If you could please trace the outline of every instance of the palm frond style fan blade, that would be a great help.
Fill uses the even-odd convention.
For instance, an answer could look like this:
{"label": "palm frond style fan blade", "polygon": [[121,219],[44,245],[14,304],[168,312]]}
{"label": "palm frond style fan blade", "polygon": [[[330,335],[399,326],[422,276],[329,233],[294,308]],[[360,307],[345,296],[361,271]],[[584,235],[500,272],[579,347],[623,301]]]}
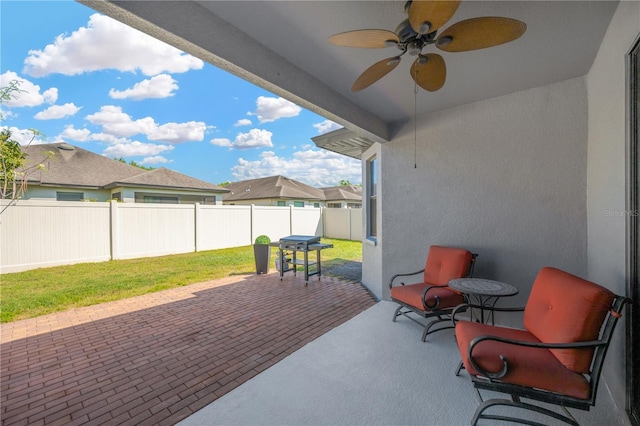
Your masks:
{"label": "palm frond style fan blade", "polygon": [[379,29],[365,29],[346,32],[333,35],[327,40],[332,44],[345,47],[370,48],[383,48],[395,45],[400,41],[397,35],[391,31]]}
{"label": "palm frond style fan blade", "polygon": [[353,84],[351,90],[353,92],[357,92],[366,88],[380,79],[397,67],[400,62],[400,57],[391,57],[377,62],[364,71]]}
{"label": "palm frond style fan blade", "polygon": [[413,30],[420,34],[427,34],[436,30],[446,23],[455,13],[462,0],[452,0],[430,1],[414,0],[411,4],[408,13],[409,17],[409,21]]}
{"label": "palm frond style fan blade", "polygon": [[437,39],[436,46],[440,49],[449,52],[462,52],[486,48],[506,43],[517,39],[523,35],[526,29],[526,24],[520,21],[513,19],[501,17],[480,17],[461,21],[453,25],[442,32]]}
{"label": "palm frond style fan blade", "polygon": [[[446,79],[446,66],[443,58],[438,54],[427,54],[417,58],[412,65],[411,70],[411,76],[418,85],[425,90],[433,92],[438,90],[443,87]],[[426,62],[421,64],[421,62],[426,58]]]}

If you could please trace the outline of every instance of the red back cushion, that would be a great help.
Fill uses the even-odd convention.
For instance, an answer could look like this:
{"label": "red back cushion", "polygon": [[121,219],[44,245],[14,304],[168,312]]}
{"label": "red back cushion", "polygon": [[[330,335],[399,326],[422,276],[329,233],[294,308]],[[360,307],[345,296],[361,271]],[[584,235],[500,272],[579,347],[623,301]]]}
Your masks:
{"label": "red back cushion", "polygon": [[446,286],[450,280],[457,278],[462,278],[468,275],[472,259],[472,253],[464,249],[439,246],[431,246],[427,257],[424,274],[424,282],[431,285],[442,286]]}
{"label": "red back cushion", "polygon": [[[607,289],[589,281],[551,267],[545,267],[539,273],[533,285],[531,293],[524,311],[524,325],[526,329],[544,343],[565,343],[583,341],[598,340],[600,329],[607,313],[611,308],[615,295]],[[593,349],[551,349],[553,353],[565,367],[578,373],[588,373],[593,355]]]}

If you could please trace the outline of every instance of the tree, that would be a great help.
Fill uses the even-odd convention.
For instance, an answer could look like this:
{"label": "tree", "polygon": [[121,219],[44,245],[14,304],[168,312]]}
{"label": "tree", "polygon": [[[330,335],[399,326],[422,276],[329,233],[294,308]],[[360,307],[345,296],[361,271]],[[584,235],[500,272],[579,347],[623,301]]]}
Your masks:
{"label": "tree", "polygon": [[[33,173],[37,171],[45,168],[45,163],[55,155],[52,151],[48,151],[43,154],[44,158],[38,162],[26,167],[27,154],[23,150],[19,142],[11,138],[13,133],[7,128],[0,130],[0,199],[9,199],[14,202],[23,195],[27,188],[28,177]],[[17,93],[25,92],[19,88],[19,81],[13,80],[9,82],[8,86],[0,88],[0,104],[4,104],[13,99],[17,98]],[[29,129],[32,133],[32,137],[28,143],[29,145],[41,133],[34,129]],[[4,121],[4,115],[0,111],[0,120]],[[9,203],[0,212],[1,213],[13,203]]]}
{"label": "tree", "polygon": [[114,159],[123,163],[149,171],[154,170],[154,168],[149,166],[146,166],[139,164],[133,160],[132,160],[127,163],[126,159],[125,159],[122,157],[118,158],[114,158]]}
{"label": "tree", "polygon": [[230,181],[227,181],[223,182],[219,184],[218,185],[218,186],[222,187],[226,187],[225,188],[230,186],[231,184],[231,182]]}
{"label": "tree", "polygon": [[348,180],[340,180],[339,185],[342,186],[351,186],[360,187],[363,185],[359,184],[353,184]]}

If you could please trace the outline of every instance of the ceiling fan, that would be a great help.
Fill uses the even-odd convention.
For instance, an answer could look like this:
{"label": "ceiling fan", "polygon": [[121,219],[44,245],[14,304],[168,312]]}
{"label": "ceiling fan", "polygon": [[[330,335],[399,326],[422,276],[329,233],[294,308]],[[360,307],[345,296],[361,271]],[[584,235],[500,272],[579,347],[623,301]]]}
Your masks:
{"label": "ceiling fan", "polygon": [[464,20],[454,24],[437,34],[438,31],[455,13],[462,0],[447,0],[435,1],[409,0],[404,6],[409,18],[398,25],[395,32],[381,29],[368,29],[351,31],[333,35],[327,40],[332,44],[345,47],[376,48],[397,47],[402,53],[375,63],[360,75],[351,88],[351,92],[357,92],[366,88],[380,79],[397,67],[405,53],[416,57],[411,67],[410,73],[416,84],[428,91],[436,91],[443,87],[446,77],[446,66],[443,57],[436,53],[421,53],[424,48],[433,44],[441,50],[449,52],[463,52],[495,46],[515,40],[524,34],[527,25],[519,20],[501,17],[480,17]]}

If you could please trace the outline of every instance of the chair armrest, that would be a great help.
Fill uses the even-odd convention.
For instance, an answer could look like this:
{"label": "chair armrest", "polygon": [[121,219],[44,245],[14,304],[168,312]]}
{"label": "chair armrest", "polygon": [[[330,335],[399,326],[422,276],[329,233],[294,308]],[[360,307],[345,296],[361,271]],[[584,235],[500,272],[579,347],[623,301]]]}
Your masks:
{"label": "chair armrest", "polygon": [[500,307],[484,306],[484,307],[480,305],[467,303],[464,303],[457,306],[452,312],[451,318],[455,326],[456,321],[455,316],[458,312],[465,312],[469,308],[474,308],[483,309],[486,311],[511,312],[520,312],[524,311],[525,307]]}
{"label": "chair armrest", "polygon": [[[424,273],[424,267],[423,269],[415,272],[409,273],[403,273],[397,274],[393,276],[392,277],[389,282],[389,286],[390,290],[393,286],[393,283],[396,278],[400,277],[404,277],[416,275],[422,273]],[[404,283],[399,283],[402,285],[404,285]]]}
{"label": "chair armrest", "polygon": [[484,369],[477,364],[473,358],[473,350],[480,342],[489,340],[492,341],[515,345],[535,348],[558,349],[573,349],[606,346],[608,343],[600,340],[565,343],[542,343],[514,340],[496,336],[485,335],[474,338],[469,345],[468,354],[469,361],[475,370],[484,376],[490,379],[499,379],[505,376],[508,371],[508,361],[504,355],[500,354],[498,355],[504,365],[499,372],[491,372]]}
{"label": "chair armrest", "polygon": [[424,309],[433,311],[438,309],[440,305],[440,299],[436,294],[434,297],[436,303],[432,306],[427,305],[426,301],[427,299],[427,294],[431,289],[436,288],[441,288],[444,286],[435,286],[431,285],[433,286],[428,286],[423,290],[422,295],[422,301]]}

